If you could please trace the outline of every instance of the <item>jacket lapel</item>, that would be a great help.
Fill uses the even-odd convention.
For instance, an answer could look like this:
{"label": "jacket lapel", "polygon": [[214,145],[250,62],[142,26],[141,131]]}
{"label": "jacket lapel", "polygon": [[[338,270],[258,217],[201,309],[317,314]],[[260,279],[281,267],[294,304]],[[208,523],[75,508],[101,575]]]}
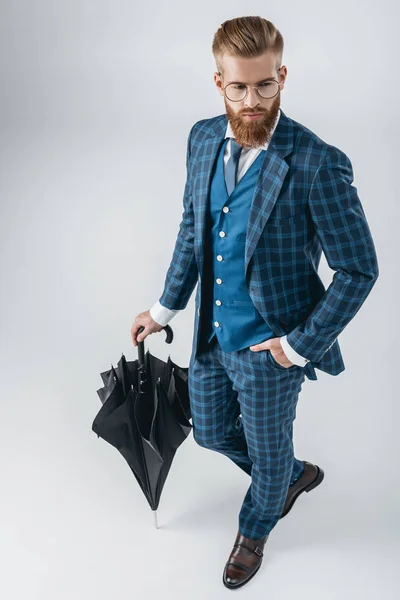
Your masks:
{"label": "jacket lapel", "polygon": [[[263,230],[277,199],[287,172],[289,168],[287,162],[283,159],[291,152],[293,145],[293,123],[282,111],[278,123],[264,156],[255,187],[250,210],[247,228],[245,251],[245,273]],[[196,258],[199,268],[199,273],[203,273],[204,247],[207,207],[213,169],[220,148],[225,138],[227,123],[227,117],[225,113],[216,119],[203,139],[198,171],[196,175],[196,182],[193,201],[196,214],[195,249]]]}

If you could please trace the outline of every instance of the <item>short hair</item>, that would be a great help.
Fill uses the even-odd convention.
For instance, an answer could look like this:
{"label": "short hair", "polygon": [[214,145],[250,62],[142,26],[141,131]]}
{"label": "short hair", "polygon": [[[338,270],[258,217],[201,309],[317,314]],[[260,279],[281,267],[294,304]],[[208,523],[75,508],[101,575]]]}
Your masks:
{"label": "short hair", "polygon": [[284,44],[283,38],[280,32],[270,20],[257,16],[245,16],[231,19],[222,23],[214,36],[212,46],[212,51],[215,59],[218,72],[223,74],[222,63],[221,58],[226,54],[245,58],[256,57],[269,51],[273,52],[276,56],[276,67],[277,71],[281,67]]}

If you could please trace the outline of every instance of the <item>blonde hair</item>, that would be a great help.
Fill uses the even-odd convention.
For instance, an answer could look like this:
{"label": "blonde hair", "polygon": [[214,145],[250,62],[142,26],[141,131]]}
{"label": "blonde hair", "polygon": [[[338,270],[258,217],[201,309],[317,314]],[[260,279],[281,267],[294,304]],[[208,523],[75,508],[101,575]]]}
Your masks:
{"label": "blonde hair", "polygon": [[256,57],[269,51],[273,52],[276,56],[276,70],[281,66],[284,43],[283,38],[279,30],[275,27],[271,21],[258,16],[245,16],[231,19],[223,22],[213,37],[212,50],[219,73],[223,74],[222,63],[221,59],[224,54],[245,58]]}

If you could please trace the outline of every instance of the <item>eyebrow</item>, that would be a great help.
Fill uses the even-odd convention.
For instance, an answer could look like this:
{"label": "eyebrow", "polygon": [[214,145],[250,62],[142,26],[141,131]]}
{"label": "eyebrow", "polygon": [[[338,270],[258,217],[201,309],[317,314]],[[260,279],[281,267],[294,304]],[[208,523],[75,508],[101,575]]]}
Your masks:
{"label": "eyebrow", "polygon": [[[266,81],[275,80],[275,78],[273,77],[268,77],[270,78],[265,78],[255,83],[257,84],[254,85],[257,85]],[[229,81],[227,84],[227,85],[233,83],[241,83],[243,84],[245,82],[239,81]]]}

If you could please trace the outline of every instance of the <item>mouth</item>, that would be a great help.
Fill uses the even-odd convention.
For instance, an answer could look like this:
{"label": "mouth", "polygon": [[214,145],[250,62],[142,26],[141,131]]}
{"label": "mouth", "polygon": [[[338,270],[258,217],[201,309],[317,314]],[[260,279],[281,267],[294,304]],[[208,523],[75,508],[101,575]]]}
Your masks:
{"label": "mouth", "polygon": [[263,113],[248,113],[243,116],[246,117],[250,119],[255,119],[259,118],[263,116]]}

